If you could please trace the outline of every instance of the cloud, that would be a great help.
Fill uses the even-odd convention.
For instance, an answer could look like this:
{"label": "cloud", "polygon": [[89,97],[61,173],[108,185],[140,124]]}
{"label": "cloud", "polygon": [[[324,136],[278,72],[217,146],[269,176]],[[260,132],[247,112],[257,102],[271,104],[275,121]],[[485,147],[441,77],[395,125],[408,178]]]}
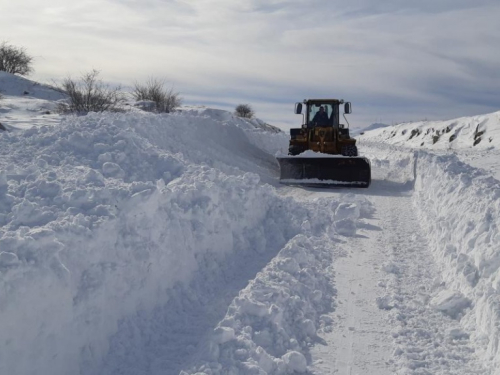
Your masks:
{"label": "cloud", "polygon": [[193,104],[216,103],[221,107],[230,108],[239,103],[251,103],[260,117],[287,127],[297,124],[298,118],[292,114],[293,103],[308,97],[336,97],[352,101],[355,112],[352,116],[358,126],[367,126],[372,120],[395,122],[418,118],[444,118],[498,110],[500,79],[497,68],[500,63],[498,16],[500,8],[497,1],[448,0],[432,1],[392,0],[376,3],[371,0],[354,0],[348,3],[338,1],[314,0],[306,2],[293,0],[244,0],[236,2],[227,0],[82,0],[75,4],[60,0],[20,0],[3,5],[0,17],[0,35],[14,44],[22,45],[35,56],[36,79],[45,80],[56,79],[70,74],[74,76],[94,68],[101,70],[104,78],[127,85],[154,76],[165,78]]}

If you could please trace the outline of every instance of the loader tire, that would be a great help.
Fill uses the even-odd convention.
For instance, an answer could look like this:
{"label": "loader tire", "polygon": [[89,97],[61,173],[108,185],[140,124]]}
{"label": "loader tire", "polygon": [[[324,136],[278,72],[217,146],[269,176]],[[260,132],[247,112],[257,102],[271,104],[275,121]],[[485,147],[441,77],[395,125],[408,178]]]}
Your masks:
{"label": "loader tire", "polygon": [[341,154],[344,156],[358,156],[357,146],[353,145],[346,145],[341,148]]}

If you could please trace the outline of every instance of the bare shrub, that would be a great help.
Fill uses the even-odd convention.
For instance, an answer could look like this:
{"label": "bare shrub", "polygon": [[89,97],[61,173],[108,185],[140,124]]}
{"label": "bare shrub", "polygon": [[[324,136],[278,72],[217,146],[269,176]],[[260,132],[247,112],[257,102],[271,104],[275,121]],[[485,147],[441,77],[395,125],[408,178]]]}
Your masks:
{"label": "bare shrub", "polygon": [[165,87],[165,80],[154,78],[149,78],[145,84],[134,83],[134,90],[132,94],[137,101],[149,101],[154,102],[154,107],[151,109],[157,112],[164,112],[168,113],[173,111],[182,104],[182,99],[179,92],[173,92],[173,88],[167,89]]}
{"label": "bare shrub", "polygon": [[235,115],[239,117],[246,118],[252,118],[255,114],[255,113],[252,108],[249,104],[240,104],[236,106],[235,111]]}
{"label": "bare shrub", "polygon": [[61,85],[56,86],[58,89],[68,95],[68,103],[59,103],[58,111],[62,113],[71,113],[86,114],[90,112],[120,111],[126,99],[120,87],[112,88],[105,84],[98,78],[99,72],[95,69],[90,72],[82,75],[80,81],[78,82],[69,77],[64,79]]}
{"label": "bare shrub", "polygon": [[4,41],[0,45],[0,71],[4,71],[11,74],[28,75],[33,72],[32,64],[33,58],[27,54],[24,48],[11,45]]}

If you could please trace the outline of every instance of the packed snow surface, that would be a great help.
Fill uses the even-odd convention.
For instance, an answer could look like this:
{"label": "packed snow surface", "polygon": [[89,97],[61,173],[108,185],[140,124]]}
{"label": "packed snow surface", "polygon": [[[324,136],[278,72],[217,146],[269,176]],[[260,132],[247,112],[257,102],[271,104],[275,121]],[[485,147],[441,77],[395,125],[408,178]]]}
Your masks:
{"label": "packed snow surface", "polygon": [[[496,166],[499,113],[444,122],[406,124],[367,131],[359,139],[360,153],[371,160],[373,180],[369,189],[323,189],[281,185],[275,156],[287,149],[288,135],[260,121],[241,119],[221,110],[192,107],[170,114],[153,114],[134,109],[121,113],[61,116],[52,112],[61,93],[3,73],[0,77],[0,122],[8,127],[0,137],[0,374],[18,375],[117,374],[381,374],[500,374],[500,188]],[[442,138],[456,134],[451,148]],[[431,137],[433,127],[441,135],[435,143]]]}

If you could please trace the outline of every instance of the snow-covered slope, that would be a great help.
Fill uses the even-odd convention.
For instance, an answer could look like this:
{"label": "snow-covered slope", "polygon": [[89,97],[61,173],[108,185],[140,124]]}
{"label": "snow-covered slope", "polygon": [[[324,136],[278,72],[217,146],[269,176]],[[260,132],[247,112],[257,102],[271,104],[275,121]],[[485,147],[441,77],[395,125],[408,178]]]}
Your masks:
{"label": "snow-covered slope", "polygon": [[58,123],[59,117],[54,114],[57,105],[56,101],[64,98],[64,95],[53,88],[49,86],[40,84],[22,77],[0,71],[0,123],[8,129],[21,128],[27,128]]}
{"label": "snow-covered slope", "polygon": [[410,147],[423,147],[434,150],[458,150],[475,148],[484,150],[492,147],[499,148],[500,144],[500,112],[495,112],[490,114],[478,116],[461,118],[445,121],[423,121],[384,127],[373,130],[367,130],[360,137],[361,141],[365,139],[397,145],[402,145]]}
{"label": "snow-covered slope", "polygon": [[356,129],[351,132],[351,135],[354,136],[359,136],[360,134],[364,134],[365,132],[377,129],[384,128],[389,126],[388,124],[380,123],[374,123],[364,128]]}
{"label": "snow-covered slope", "polygon": [[64,95],[51,86],[41,84],[23,77],[0,71],[0,94],[7,96],[12,96],[16,97],[25,96],[32,98],[47,100],[57,100],[62,99]]}
{"label": "snow-covered slope", "polygon": [[426,149],[439,154],[453,152],[463,161],[476,167],[484,169],[500,180],[500,169],[498,161],[500,157],[500,112],[495,112],[490,114],[461,118],[445,121],[425,121],[401,124],[365,132],[363,135],[358,136],[361,144],[373,142],[397,145],[407,148]]}

